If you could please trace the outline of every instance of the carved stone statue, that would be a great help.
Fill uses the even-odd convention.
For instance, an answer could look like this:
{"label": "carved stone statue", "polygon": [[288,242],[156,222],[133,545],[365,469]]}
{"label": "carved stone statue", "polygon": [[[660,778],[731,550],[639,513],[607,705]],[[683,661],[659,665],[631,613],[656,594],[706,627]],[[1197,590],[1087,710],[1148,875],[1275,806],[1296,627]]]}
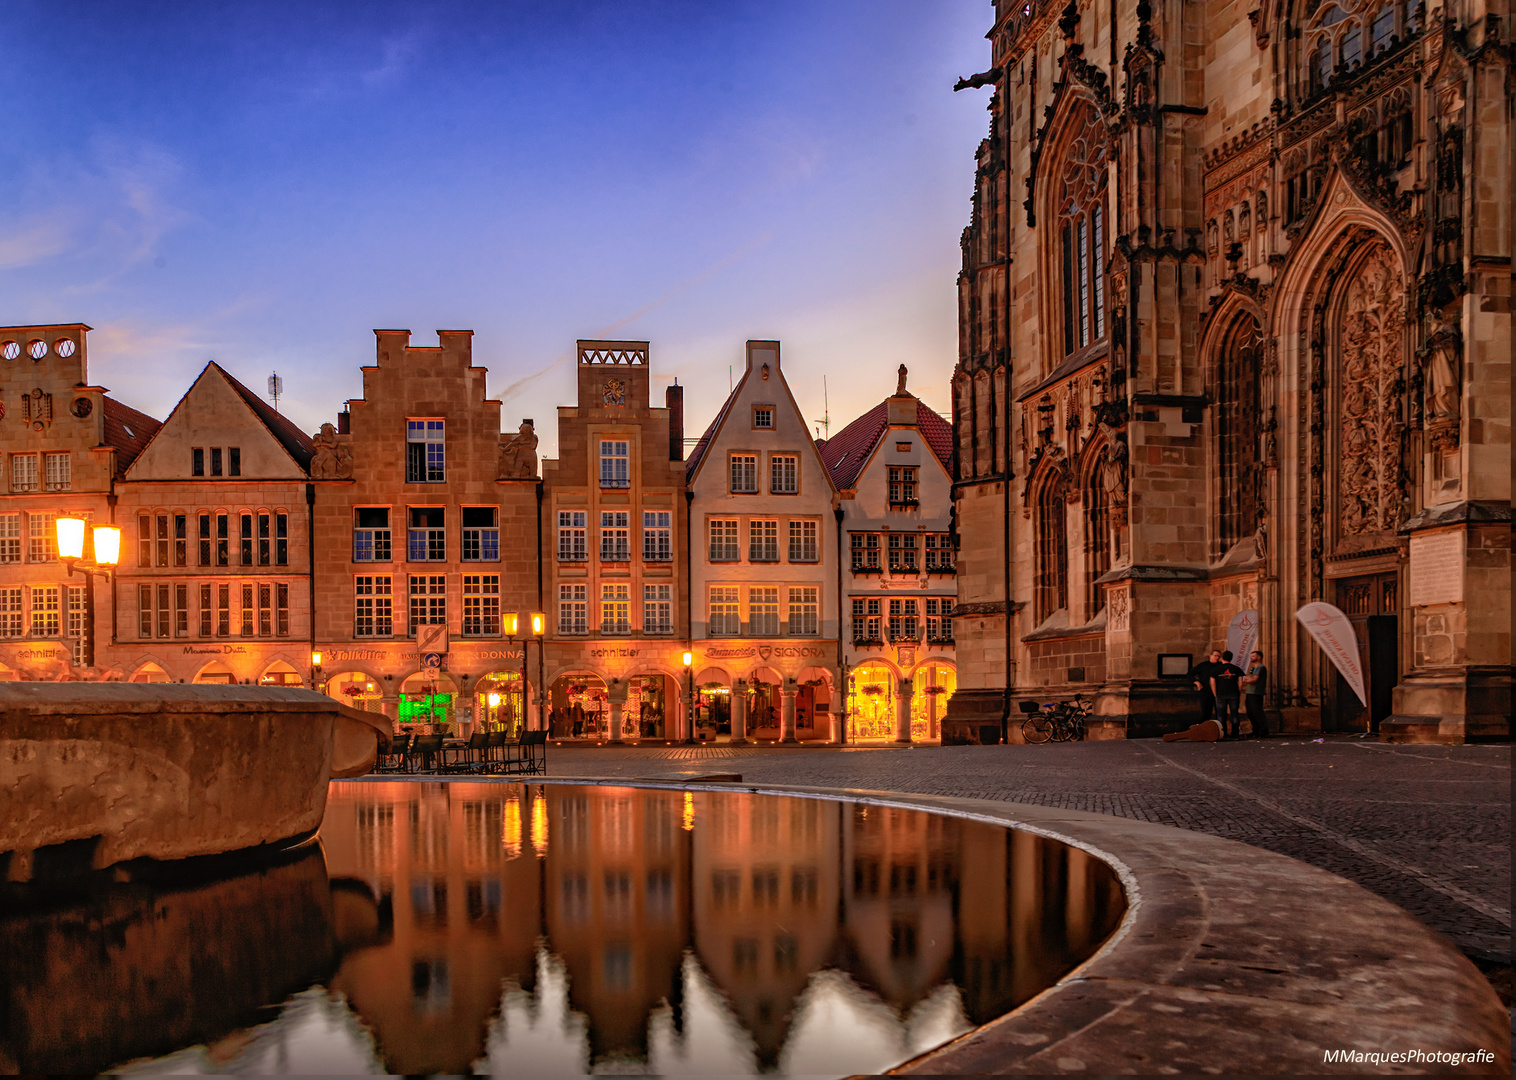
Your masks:
{"label": "carved stone statue", "polygon": [[502,478],[536,478],[538,470],[537,451],[538,439],[535,433],[533,420],[524,418],[517,434],[508,441],[501,444],[498,475]]}
{"label": "carved stone statue", "polygon": [[1433,316],[1425,350],[1426,355],[1424,380],[1427,422],[1431,425],[1456,423],[1461,413],[1461,337],[1456,328],[1438,317]]}
{"label": "carved stone statue", "polygon": [[352,476],[352,457],[350,448],[340,443],[334,425],[325,422],[312,440],[315,450],[310,466],[310,474],[313,479],[346,479]]}
{"label": "carved stone statue", "polygon": [[1253,536],[1256,558],[1261,564],[1267,562],[1267,513],[1261,506],[1258,511],[1257,525]]}
{"label": "carved stone statue", "polygon": [[896,396],[905,396],[907,392],[906,386],[908,369],[903,363],[898,368],[898,378]]}
{"label": "carved stone statue", "polygon": [[1118,438],[1106,444],[1102,460],[1099,466],[1099,480],[1108,506],[1114,507],[1125,506],[1128,501],[1128,447],[1124,438]]}

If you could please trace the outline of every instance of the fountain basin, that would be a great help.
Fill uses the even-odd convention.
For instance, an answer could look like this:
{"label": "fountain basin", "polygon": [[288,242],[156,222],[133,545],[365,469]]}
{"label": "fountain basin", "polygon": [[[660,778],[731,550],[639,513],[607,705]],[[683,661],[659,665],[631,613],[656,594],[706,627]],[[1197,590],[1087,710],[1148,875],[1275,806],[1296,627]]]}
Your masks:
{"label": "fountain basin", "polygon": [[172,860],[286,843],[312,834],[322,822],[329,780],[368,773],[390,728],[386,718],[350,708],[314,691],[293,688],[209,685],[0,683],[0,854],[6,880],[22,881],[55,872],[102,868],[136,858]]}

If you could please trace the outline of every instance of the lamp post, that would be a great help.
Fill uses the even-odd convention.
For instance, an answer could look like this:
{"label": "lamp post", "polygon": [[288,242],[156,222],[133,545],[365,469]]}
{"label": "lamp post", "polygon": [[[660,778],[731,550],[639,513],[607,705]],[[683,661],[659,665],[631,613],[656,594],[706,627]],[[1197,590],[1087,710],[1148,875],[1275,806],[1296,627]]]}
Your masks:
{"label": "lamp post", "polygon": [[312,670],[312,688],[320,692],[324,692],[322,680],[322,653],[318,651],[313,651],[310,655]]}
{"label": "lamp post", "polygon": [[85,576],[85,667],[95,666],[93,576],[108,580],[119,560],[120,540],[120,529],[113,526],[94,526],[93,531],[93,558],[89,565],[78,565],[83,561],[84,538],[88,523],[82,518],[60,517],[55,522],[58,555],[71,577],[77,570]]}
{"label": "lamp post", "polygon": [[[521,669],[521,719],[523,732],[527,727],[528,643],[533,637],[539,641],[539,653],[541,648],[541,639],[545,632],[546,616],[541,612],[521,612],[517,613],[506,613],[502,616],[503,632],[508,639],[519,640],[522,646]],[[538,717],[540,729],[544,727],[542,720],[542,687],[539,685]],[[539,656],[539,684],[541,680],[541,661]]]}
{"label": "lamp post", "polygon": [[686,726],[686,734],[684,742],[693,744],[696,740],[695,731],[695,698],[693,688],[693,676],[692,672],[693,656],[692,651],[684,651],[682,658],[685,670],[687,691],[685,712]]}

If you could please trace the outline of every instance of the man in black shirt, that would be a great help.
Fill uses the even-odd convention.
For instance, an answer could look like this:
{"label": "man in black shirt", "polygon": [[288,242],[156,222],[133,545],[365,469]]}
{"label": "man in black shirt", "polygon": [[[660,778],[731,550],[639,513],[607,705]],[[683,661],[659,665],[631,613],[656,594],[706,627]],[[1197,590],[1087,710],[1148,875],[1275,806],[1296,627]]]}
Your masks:
{"label": "man in black shirt", "polygon": [[1217,716],[1229,738],[1240,739],[1240,703],[1241,681],[1245,673],[1232,663],[1233,655],[1229,650],[1221,654],[1222,662],[1214,667],[1211,676],[1211,689],[1215,697]]}
{"label": "man in black shirt", "polygon": [[1203,723],[1212,718],[1215,706],[1214,690],[1212,684],[1212,674],[1222,666],[1220,650],[1212,650],[1208,660],[1196,664],[1191,670],[1194,687],[1201,692],[1202,713],[1200,722]]}

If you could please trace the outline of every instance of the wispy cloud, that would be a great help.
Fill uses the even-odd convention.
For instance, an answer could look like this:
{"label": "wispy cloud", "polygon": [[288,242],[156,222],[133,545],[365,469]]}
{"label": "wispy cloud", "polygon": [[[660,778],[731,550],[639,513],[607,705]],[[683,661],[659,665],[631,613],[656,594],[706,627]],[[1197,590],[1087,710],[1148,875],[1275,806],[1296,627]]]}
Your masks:
{"label": "wispy cloud", "polygon": [[19,269],[41,264],[68,250],[72,242],[73,214],[60,209],[48,214],[31,215],[15,222],[0,222],[0,270]]}

